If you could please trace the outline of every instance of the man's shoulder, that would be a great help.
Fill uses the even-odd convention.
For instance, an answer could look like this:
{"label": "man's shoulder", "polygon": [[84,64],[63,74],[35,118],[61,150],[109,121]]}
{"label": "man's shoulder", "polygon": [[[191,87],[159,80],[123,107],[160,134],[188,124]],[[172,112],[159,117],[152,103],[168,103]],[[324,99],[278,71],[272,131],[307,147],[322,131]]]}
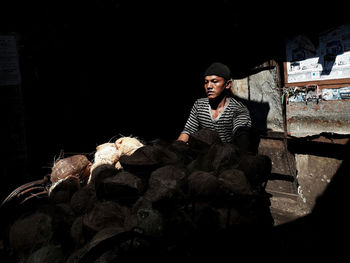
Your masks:
{"label": "man's shoulder", "polygon": [[208,102],[210,100],[206,97],[201,97],[203,98],[199,98],[195,101],[205,102]]}
{"label": "man's shoulder", "polygon": [[198,98],[195,102],[195,104],[199,106],[203,106],[208,105],[209,101],[209,99],[207,98]]}
{"label": "man's shoulder", "polygon": [[230,97],[230,101],[232,105],[244,107],[246,107],[243,103],[243,102],[233,97]]}

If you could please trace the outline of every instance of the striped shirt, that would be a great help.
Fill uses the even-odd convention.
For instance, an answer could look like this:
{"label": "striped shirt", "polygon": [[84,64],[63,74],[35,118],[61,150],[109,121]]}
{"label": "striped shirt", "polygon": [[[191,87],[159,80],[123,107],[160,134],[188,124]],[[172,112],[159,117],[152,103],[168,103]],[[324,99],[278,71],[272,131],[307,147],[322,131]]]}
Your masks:
{"label": "striped shirt", "polygon": [[247,108],[243,104],[232,97],[229,97],[229,102],[225,106],[222,112],[218,115],[216,119],[213,119],[209,102],[209,98],[201,98],[196,100],[192,108],[188,119],[182,132],[189,135],[194,133],[198,131],[199,129],[206,128],[217,131],[223,143],[224,142],[232,142],[236,131],[240,127],[251,127],[251,120],[249,112]]}

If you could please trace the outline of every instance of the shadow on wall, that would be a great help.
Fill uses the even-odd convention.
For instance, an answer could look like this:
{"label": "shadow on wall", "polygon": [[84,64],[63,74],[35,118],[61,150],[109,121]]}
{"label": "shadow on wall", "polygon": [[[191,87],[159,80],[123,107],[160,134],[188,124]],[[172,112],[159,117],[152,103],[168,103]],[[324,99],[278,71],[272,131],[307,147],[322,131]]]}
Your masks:
{"label": "shadow on wall", "polygon": [[[341,165],[321,196],[317,198],[315,206],[310,214],[291,222],[276,227],[272,233],[274,250],[282,256],[289,255],[297,258],[301,255],[306,258],[319,259],[329,257],[334,260],[338,258],[343,259],[348,253],[348,242],[345,241],[348,236],[350,228],[347,214],[348,214],[347,208],[349,203],[349,199],[348,188],[350,184],[350,179],[349,175],[350,167],[350,147],[349,143],[345,147],[345,154]],[[298,252],[292,256],[291,251]]]}
{"label": "shadow on wall", "polygon": [[344,258],[348,255],[348,242],[347,242],[349,231],[348,213],[347,209],[349,201],[348,188],[350,181],[349,173],[350,165],[350,144],[346,145],[348,155],[344,159],[342,164],[334,176],[323,194],[318,198],[315,206],[312,212],[305,216],[284,224],[270,227],[246,225],[233,226],[224,233],[220,233],[216,236],[204,242],[201,246],[207,245],[206,249],[202,249],[200,255],[206,259],[210,257],[214,259],[231,257],[238,258],[244,258],[245,261],[254,260],[261,261],[264,257],[268,257],[269,262],[312,262],[316,262],[319,260],[332,259],[332,262],[342,262]]}
{"label": "shadow on wall", "polygon": [[252,152],[256,152],[258,148],[260,140],[260,136],[266,134],[267,130],[268,130],[267,125],[267,117],[270,110],[270,107],[268,102],[258,102],[241,98],[234,95],[233,96],[234,98],[239,101],[243,103],[248,109],[249,110],[252,123],[251,136],[251,148]]}

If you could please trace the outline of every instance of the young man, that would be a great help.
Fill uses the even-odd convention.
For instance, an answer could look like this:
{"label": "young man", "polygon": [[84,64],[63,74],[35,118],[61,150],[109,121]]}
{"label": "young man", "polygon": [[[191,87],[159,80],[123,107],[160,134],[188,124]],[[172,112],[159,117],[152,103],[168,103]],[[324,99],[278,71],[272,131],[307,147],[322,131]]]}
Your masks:
{"label": "young man", "polygon": [[217,131],[222,141],[226,143],[233,143],[238,142],[239,146],[246,148],[244,144],[249,144],[249,129],[251,126],[251,119],[248,109],[240,102],[230,96],[232,82],[230,69],[225,65],[216,61],[208,67],[204,75],[204,86],[207,97],[196,100],[192,108],[188,119],[183,130],[177,139],[186,142],[189,140],[189,135],[196,132],[202,128],[206,128]]}

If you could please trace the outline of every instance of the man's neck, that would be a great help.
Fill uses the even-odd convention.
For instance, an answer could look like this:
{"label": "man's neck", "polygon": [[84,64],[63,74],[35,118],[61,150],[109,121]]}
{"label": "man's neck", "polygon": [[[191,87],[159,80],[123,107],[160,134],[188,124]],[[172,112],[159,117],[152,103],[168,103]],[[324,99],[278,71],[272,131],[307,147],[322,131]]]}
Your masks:
{"label": "man's neck", "polygon": [[223,95],[225,96],[220,96],[214,99],[209,99],[209,103],[212,110],[217,110],[215,109],[223,108],[225,106],[226,102],[226,100],[227,96]]}

